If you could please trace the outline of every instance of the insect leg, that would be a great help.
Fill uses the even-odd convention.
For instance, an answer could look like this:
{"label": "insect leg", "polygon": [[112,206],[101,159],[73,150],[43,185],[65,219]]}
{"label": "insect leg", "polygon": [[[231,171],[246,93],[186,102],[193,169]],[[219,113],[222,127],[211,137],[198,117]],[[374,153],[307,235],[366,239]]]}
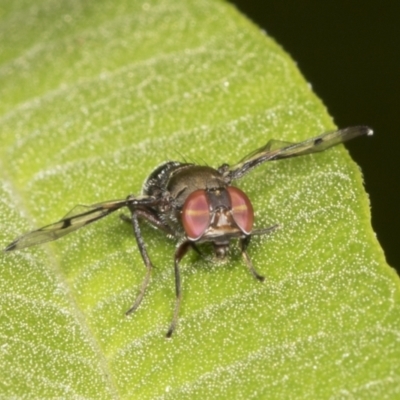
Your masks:
{"label": "insect leg", "polygon": [[[171,237],[176,237],[176,233],[167,225],[166,225],[164,221],[160,220],[155,213],[153,213],[148,210],[143,210],[138,209],[136,212],[138,216],[143,218],[145,219],[151,224],[157,228],[163,231],[168,235],[173,236]],[[131,223],[131,218],[124,214],[120,214],[120,218],[124,221]]]}
{"label": "insect leg", "polygon": [[227,184],[232,181],[240,178],[259,165],[265,162],[320,152],[338,144],[363,135],[370,136],[374,133],[368,126],[355,126],[339,130],[325,133],[316,137],[297,143],[293,143],[271,140],[264,146],[256,150],[249,154],[236,164],[230,167],[226,164],[221,165],[218,169],[223,175]]}
{"label": "insect leg", "polygon": [[264,281],[265,277],[259,274],[255,269],[248,254],[246,250],[251,238],[251,236],[247,236],[243,239],[239,239],[241,240],[239,241],[242,254],[243,257],[249,270],[254,277],[260,281]]}
{"label": "insect leg", "polygon": [[138,210],[131,209],[132,214],[131,216],[131,220],[135,237],[137,242],[138,247],[147,270],[146,275],[141,286],[139,293],[135,301],[131,307],[127,310],[125,314],[128,315],[135,311],[139,306],[144,296],[147,287],[150,280],[151,272],[153,266],[147,252],[146,248],[141,232],[138,219]]}
{"label": "insect leg", "polygon": [[276,224],[269,227],[260,229],[253,230],[251,234],[252,236],[257,235],[263,235],[272,233],[275,230],[281,227],[280,226],[279,224]]}
{"label": "insect leg", "polygon": [[181,280],[180,276],[179,263],[184,256],[192,245],[192,242],[186,241],[179,245],[175,253],[174,262],[175,279],[176,299],[175,307],[172,321],[166,335],[167,338],[170,338],[176,327],[180,307],[181,299]]}
{"label": "insect leg", "polygon": [[[150,214],[149,212],[141,210],[137,210],[138,216],[142,217],[157,228],[164,231],[166,233],[172,237],[176,237],[178,238],[181,236],[175,232],[167,225],[162,221],[157,218],[156,215]],[[196,251],[200,256],[204,256],[203,255],[196,244],[192,243],[191,245],[192,249]],[[123,221],[131,223],[131,218],[124,214],[121,214],[120,217]],[[262,233],[257,233],[257,232],[254,234],[264,234],[264,229]],[[268,230],[271,228],[267,228]]]}

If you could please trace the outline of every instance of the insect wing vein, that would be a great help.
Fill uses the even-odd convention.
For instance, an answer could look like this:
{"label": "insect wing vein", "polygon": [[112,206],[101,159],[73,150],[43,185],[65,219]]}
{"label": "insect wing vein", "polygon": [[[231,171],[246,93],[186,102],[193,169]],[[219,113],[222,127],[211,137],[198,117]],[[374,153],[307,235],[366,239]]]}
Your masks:
{"label": "insect wing vein", "polygon": [[[7,251],[15,250],[55,240],[100,219],[121,208],[126,205],[126,200],[115,200],[96,204],[89,206],[77,206],[62,219],[61,220],[43,227],[37,230],[32,231],[18,238],[4,249]],[[88,210],[80,214],[76,214],[77,207],[81,209],[83,207]]]}
{"label": "insect wing vein", "polygon": [[323,151],[331,147],[362,135],[372,135],[372,130],[365,126],[356,126],[334,131],[328,132],[316,137],[297,143],[292,143],[270,140],[266,145],[251,153],[240,161],[239,163],[229,168],[228,176],[230,181],[241,177],[257,166],[264,162],[305,155]]}

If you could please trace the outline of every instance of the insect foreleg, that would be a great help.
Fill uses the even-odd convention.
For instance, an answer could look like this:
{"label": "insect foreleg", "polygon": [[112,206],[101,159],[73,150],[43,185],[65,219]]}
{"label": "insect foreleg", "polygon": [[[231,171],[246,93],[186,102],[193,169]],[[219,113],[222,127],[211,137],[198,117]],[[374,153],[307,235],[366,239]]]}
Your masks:
{"label": "insect foreleg", "polygon": [[251,273],[256,279],[260,281],[264,281],[265,277],[259,274],[254,267],[248,254],[246,250],[251,238],[250,234],[243,239],[240,239],[239,242],[242,254],[248,268]]}
{"label": "insect foreleg", "polygon": [[146,275],[141,286],[139,293],[135,301],[131,307],[127,310],[125,314],[127,315],[135,311],[139,306],[143,298],[150,279],[153,266],[147,252],[145,244],[142,236],[140,227],[138,219],[138,212],[134,208],[130,208],[132,213],[131,218],[132,225],[134,234],[143,260],[146,268]]}
{"label": "insect foreleg", "polygon": [[171,337],[176,327],[180,307],[181,299],[181,281],[180,274],[179,263],[184,256],[187,252],[193,245],[190,241],[186,241],[181,243],[176,250],[174,260],[175,283],[176,295],[176,299],[174,312],[172,321],[166,335],[167,339]]}

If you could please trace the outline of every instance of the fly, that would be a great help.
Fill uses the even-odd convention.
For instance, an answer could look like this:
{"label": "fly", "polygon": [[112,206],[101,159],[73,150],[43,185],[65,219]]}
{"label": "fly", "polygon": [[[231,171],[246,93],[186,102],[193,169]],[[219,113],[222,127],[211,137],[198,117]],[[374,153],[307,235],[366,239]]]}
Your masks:
{"label": "fly", "polygon": [[135,238],[146,269],[146,274],[134,303],[126,312],[126,316],[135,311],[141,303],[148,285],[153,267],[144,242],[139,221],[144,220],[176,240],[177,244],[174,257],[175,286],[176,298],[173,316],[166,336],[170,338],[176,327],[182,295],[179,263],[190,248],[197,251],[197,244],[208,242],[212,243],[217,258],[224,258],[227,254],[231,239],[237,239],[244,261],[253,277],[260,281],[265,279],[255,269],[247,252],[247,248],[253,235],[264,235],[274,230],[278,225],[253,230],[254,214],[252,205],[247,195],[241,189],[230,185],[264,162],[294,157],[323,151],[331,147],[360,136],[371,136],[374,132],[366,126],[356,126],[330,132],[298,143],[290,143],[272,140],[262,147],[252,152],[234,165],[223,164],[216,169],[207,166],[169,161],[157,167],[145,181],[141,196],[130,195],[125,199],[108,201],[86,206],[78,206],[59,221],[28,233],[16,239],[3,250],[8,252],[55,240],[94,222],[124,207],[130,211],[130,216],[122,215],[122,219],[128,221],[132,226]]}

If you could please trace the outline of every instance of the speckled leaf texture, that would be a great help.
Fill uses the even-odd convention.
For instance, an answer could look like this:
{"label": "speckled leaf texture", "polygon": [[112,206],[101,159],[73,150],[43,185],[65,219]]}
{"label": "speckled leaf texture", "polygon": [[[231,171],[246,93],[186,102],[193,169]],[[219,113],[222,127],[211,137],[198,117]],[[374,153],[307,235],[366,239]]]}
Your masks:
{"label": "speckled leaf texture", "polygon": [[[254,202],[257,229],[279,223],[281,228],[268,237],[254,237],[248,251],[257,270],[268,278],[262,284],[251,277],[234,242],[226,263],[214,262],[211,249],[205,246],[202,257],[192,251],[182,262],[183,299],[178,328],[170,341],[164,337],[172,316],[175,298],[173,259],[176,243],[157,230],[143,225],[143,235],[155,268],[145,299],[136,313],[127,318],[124,314],[135,298],[146,272],[130,227],[115,214],[55,242],[0,255],[0,398],[162,399],[343,399],[400,398],[400,280],[388,265],[371,228],[369,202],[364,190],[361,172],[342,145],[319,154],[264,164],[237,183]],[[229,4],[215,0],[98,0],[0,0],[0,239],[2,248],[20,234],[61,219],[75,204],[90,204],[140,193],[143,182],[154,167],[169,159],[216,166],[237,161],[272,138],[285,141],[300,141],[336,128],[321,101],[317,98],[289,56],[269,37]],[[357,138],[359,145],[374,138]]]}

